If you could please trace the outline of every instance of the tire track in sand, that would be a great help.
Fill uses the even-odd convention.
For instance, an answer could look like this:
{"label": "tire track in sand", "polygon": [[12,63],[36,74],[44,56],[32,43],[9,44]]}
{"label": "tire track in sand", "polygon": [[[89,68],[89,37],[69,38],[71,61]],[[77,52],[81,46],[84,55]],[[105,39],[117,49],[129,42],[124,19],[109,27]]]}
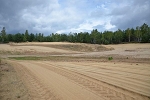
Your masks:
{"label": "tire track in sand", "polygon": [[31,98],[31,100],[59,100],[61,99],[57,96],[50,90],[44,85],[41,83],[43,82],[36,78],[31,71],[25,68],[25,67],[18,63],[14,62],[11,61],[11,63],[14,67],[18,74],[21,78],[27,87],[28,87]]}
{"label": "tire track in sand", "polygon": [[37,65],[43,66],[43,67],[55,72],[56,73],[66,77],[71,80],[81,85],[95,93],[104,98],[106,99],[104,100],[150,100],[149,98],[138,95],[136,93],[132,93],[132,96],[127,93],[128,92],[124,90],[125,92],[115,90],[109,87],[111,86],[107,85],[109,86],[103,85],[108,83],[101,82],[91,77],[84,75],[80,73],[74,72],[63,68],[61,67],[60,69],[60,65],[54,65],[49,63],[43,62],[45,63],[39,62],[41,63],[34,62],[34,64],[39,64]]}
{"label": "tire track in sand", "polygon": [[[38,65],[33,63],[32,61],[30,62],[29,60],[28,62],[24,61],[19,61],[15,63],[20,63],[17,65],[23,65],[18,67],[24,67],[25,73],[27,73],[28,74],[26,71],[26,68],[29,72],[29,77],[30,76],[35,76],[34,78],[40,83],[42,84],[42,87],[46,87],[50,90],[53,90],[53,92],[49,91],[56,97],[60,97],[58,99],[60,100],[107,100],[103,98],[102,98],[90,91],[80,86],[69,80],[65,77],[50,70],[49,70],[38,64]],[[38,92],[33,93],[35,92],[32,91],[32,98],[33,96],[35,100],[58,100],[56,99],[58,98],[48,98],[48,99],[43,95],[42,97],[41,95],[36,97],[36,95],[40,95],[39,94],[35,94]],[[34,85],[32,85],[30,90],[33,90],[34,90]],[[43,89],[47,90],[46,88]],[[23,79],[26,80],[28,79]],[[22,71],[21,73],[23,73]],[[41,92],[40,90],[39,92]]]}

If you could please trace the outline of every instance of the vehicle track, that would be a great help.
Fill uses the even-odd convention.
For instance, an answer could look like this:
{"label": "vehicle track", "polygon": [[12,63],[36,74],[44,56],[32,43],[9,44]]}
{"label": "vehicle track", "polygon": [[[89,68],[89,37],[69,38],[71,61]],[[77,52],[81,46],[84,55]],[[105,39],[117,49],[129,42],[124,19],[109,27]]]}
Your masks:
{"label": "vehicle track", "polygon": [[[82,65],[78,64],[80,63],[76,64],[69,63],[65,64],[63,62],[63,66],[61,66],[61,63],[59,64],[60,63],[56,64],[62,67],[71,71],[79,72],[86,75],[90,76],[96,79],[100,80],[104,82],[113,84],[114,85],[134,92],[148,96],[150,96],[150,83],[149,85],[150,79],[148,78],[150,78],[148,73],[150,69],[150,68],[148,69],[145,68],[144,70],[137,68],[139,69],[133,70],[136,71],[131,73],[132,68],[131,67],[133,66],[125,67],[123,71],[123,67],[120,71],[120,66],[118,67],[112,67],[112,68],[108,66],[102,67],[96,67],[92,65],[94,64],[90,64],[87,66]],[[142,74],[138,74],[138,72],[140,73]]]}
{"label": "vehicle track", "polygon": [[[41,62],[39,63],[35,63],[33,64],[37,64],[52,71],[54,71],[54,72],[66,77],[71,80],[77,83],[95,93],[101,97],[105,98],[105,100],[148,100],[150,99],[144,96],[136,95],[138,94],[134,93],[130,92],[131,91],[121,90],[121,91],[125,91],[124,92],[120,92],[120,90],[121,89],[119,89],[115,88],[117,89],[111,88],[109,87],[114,87],[106,83],[102,82],[99,81],[91,77],[87,76],[83,74],[72,71],[62,68],[60,68],[60,65],[56,65],[44,62],[45,63]],[[129,93],[132,93],[132,96],[131,94]]]}
{"label": "vehicle track", "polygon": [[[43,76],[48,75],[48,73],[51,73],[51,75],[53,75],[52,73],[51,72],[53,72],[57,74],[62,77],[66,78],[72,82],[69,83],[74,83],[81,87],[85,90],[89,91],[98,96],[99,96],[99,98],[98,100],[133,100],[150,100],[150,98],[121,88],[115,86],[110,83],[110,84],[99,80],[92,76],[90,76],[79,71],[73,70],[68,69],[64,67],[66,65],[61,65],[61,63],[52,62],[42,61],[37,62],[33,61],[26,62],[24,61],[20,62],[10,61],[10,63],[12,63],[17,72],[25,83],[29,89],[29,92],[32,100],[65,100],[62,98],[60,98],[62,95],[61,96],[57,94],[57,95],[51,90],[54,90],[49,87],[48,88],[48,81],[46,81],[47,83],[45,83],[43,82],[49,78],[45,78],[43,80],[42,78]],[[38,69],[40,69],[45,72],[46,70],[46,74],[41,77],[38,77],[38,75],[42,75],[42,73],[36,73],[41,70]],[[54,79],[50,79],[55,81],[55,77]],[[58,76],[56,75],[54,75],[54,76]],[[48,77],[50,76],[45,76]],[[61,81],[64,82],[66,81]],[[89,68],[88,70],[90,70]],[[77,95],[73,95],[75,96]],[[78,98],[77,100],[79,100]],[[33,72],[34,71],[36,72]],[[56,79],[57,81],[57,78]],[[81,94],[81,91],[80,92]]]}
{"label": "vehicle track", "polygon": [[12,63],[14,67],[18,74],[19,76],[20,74],[20,76],[23,81],[23,83],[24,81],[26,86],[27,84],[27,88],[28,87],[31,98],[31,100],[59,100],[61,99],[57,96],[42,83],[42,80],[36,79],[38,78],[34,76],[33,73],[22,65],[18,63],[14,62],[11,61],[11,65]]}

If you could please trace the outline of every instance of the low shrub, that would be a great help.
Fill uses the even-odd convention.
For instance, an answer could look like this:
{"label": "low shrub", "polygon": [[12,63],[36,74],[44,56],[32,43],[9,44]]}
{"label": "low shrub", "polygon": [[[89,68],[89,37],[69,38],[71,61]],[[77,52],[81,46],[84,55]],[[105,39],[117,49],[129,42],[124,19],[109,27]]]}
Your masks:
{"label": "low shrub", "polygon": [[108,57],[108,60],[113,60],[113,57]]}

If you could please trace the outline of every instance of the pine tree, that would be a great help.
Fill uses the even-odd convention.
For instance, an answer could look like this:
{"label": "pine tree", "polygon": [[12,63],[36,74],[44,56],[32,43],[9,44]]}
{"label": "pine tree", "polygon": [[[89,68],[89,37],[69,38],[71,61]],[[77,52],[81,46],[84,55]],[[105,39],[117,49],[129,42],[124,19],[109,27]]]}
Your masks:
{"label": "pine tree", "polygon": [[5,28],[4,26],[3,28],[0,35],[1,35],[2,44],[3,43],[4,43],[6,39],[6,35]]}
{"label": "pine tree", "polygon": [[23,40],[24,42],[29,41],[29,34],[27,29],[25,32],[24,38],[23,36]]}

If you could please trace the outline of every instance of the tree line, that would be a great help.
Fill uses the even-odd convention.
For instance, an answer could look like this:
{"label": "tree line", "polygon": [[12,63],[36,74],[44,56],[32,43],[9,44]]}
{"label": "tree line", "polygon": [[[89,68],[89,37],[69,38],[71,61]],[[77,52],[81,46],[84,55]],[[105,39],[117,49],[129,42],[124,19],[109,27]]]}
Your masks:
{"label": "tree line", "polygon": [[144,23],[143,25],[139,26],[138,25],[135,29],[133,28],[128,28],[125,30],[117,29],[119,30],[112,32],[114,31],[108,31],[100,32],[96,29],[94,29],[90,32],[92,33],[86,32],[75,33],[63,34],[53,33],[45,37],[43,33],[35,33],[37,34],[29,33],[27,29],[25,32],[26,33],[7,34],[6,33],[5,27],[4,26],[0,34],[0,39],[1,43],[15,42],[19,43],[18,42],[38,42],[71,42],[76,43],[74,42],[83,43],[100,44],[111,44],[128,43],[133,42],[146,43],[150,43],[150,27],[146,24]]}

